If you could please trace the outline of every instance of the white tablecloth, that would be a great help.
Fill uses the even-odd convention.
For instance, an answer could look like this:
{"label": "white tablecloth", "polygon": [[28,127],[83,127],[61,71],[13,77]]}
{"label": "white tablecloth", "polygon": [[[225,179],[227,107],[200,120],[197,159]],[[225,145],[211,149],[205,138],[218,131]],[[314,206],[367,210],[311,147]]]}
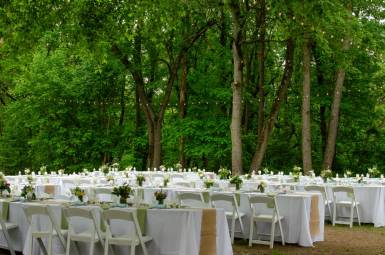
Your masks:
{"label": "white tablecloth", "polygon": [[[152,255],[199,255],[202,210],[196,209],[147,209],[147,229],[146,233],[154,239],[147,245],[148,253]],[[23,211],[23,207],[31,205],[26,203],[10,202],[9,220],[20,227],[16,230],[11,232],[11,236],[16,250],[25,252],[23,254],[29,254],[30,248],[27,241],[29,233],[29,227]],[[216,225],[217,239],[217,255],[233,255],[228,227],[224,210],[217,209]],[[58,205],[50,205],[53,210],[57,222],[60,227],[62,206]],[[65,252],[58,239],[54,240],[54,254]],[[87,245],[80,245],[81,254],[87,254],[88,250]],[[102,248],[98,245],[95,254],[103,254]],[[40,254],[37,243],[36,242],[33,254]],[[1,235],[0,241],[0,245],[6,245]],[[46,224],[43,220],[39,224]],[[129,254],[127,249],[124,254]],[[79,224],[87,224],[80,221]],[[142,251],[138,247],[137,252]],[[86,207],[91,209],[93,207]]]}

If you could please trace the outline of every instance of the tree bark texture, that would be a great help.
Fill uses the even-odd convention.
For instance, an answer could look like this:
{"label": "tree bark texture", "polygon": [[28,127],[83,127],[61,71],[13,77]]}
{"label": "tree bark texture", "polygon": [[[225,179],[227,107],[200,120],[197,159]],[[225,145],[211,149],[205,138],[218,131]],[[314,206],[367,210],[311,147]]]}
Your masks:
{"label": "tree bark texture", "polygon": [[311,141],[311,107],[310,103],[311,87],[311,43],[309,38],[307,34],[304,35],[303,50],[303,82],[302,105],[302,150],[303,170],[305,175],[309,173],[310,170],[312,170],[312,164]]}
{"label": "tree bark texture", "polygon": [[229,3],[232,16],[232,20],[233,38],[232,46],[233,66],[234,66],[233,73],[233,78],[232,89],[233,93],[232,106],[231,131],[232,153],[232,174],[240,174],[243,172],[242,163],[242,142],[241,133],[242,111],[242,94],[243,72],[243,62],[241,46],[243,23],[241,16],[241,12],[239,2],[234,0]]}

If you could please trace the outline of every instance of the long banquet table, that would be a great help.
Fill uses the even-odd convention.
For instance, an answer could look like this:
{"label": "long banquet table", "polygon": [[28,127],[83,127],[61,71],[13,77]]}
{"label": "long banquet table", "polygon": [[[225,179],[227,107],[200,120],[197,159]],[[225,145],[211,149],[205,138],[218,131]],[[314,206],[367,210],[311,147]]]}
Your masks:
{"label": "long banquet table", "polygon": [[[154,238],[147,246],[149,254],[158,255],[199,255],[202,215],[202,209],[147,209],[146,234]],[[9,221],[18,225],[18,229],[10,232],[14,246],[17,251],[23,251],[24,254],[29,254],[31,248],[28,241],[30,236],[29,227],[25,216],[23,212],[23,207],[42,204],[38,202],[29,203],[11,202],[9,208]],[[225,214],[223,209],[216,209],[216,229],[217,237],[216,239],[217,255],[232,255],[233,253]],[[53,210],[56,222],[59,226],[61,221],[63,206],[58,202],[48,200],[44,205],[50,206]],[[55,254],[64,253],[64,250],[58,239],[54,241],[53,250]],[[88,245],[79,245],[81,254],[88,254]],[[103,254],[103,248],[98,245],[95,254]],[[0,246],[7,247],[4,239],[1,235],[0,242]],[[35,244],[33,254],[42,254]],[[89,206],[83,206],[83,208],[95,209],[97,212],[101,212],[97,208],[93,208]],[[45,226],[46,222],[42,219],[38,223]],[[127,249],[121,254],[129,254]],[[86,224],[81,221],[76,224]],[[137,252],[142,251],[138,247]],[[125,210],[122,207],[117,209]]]}

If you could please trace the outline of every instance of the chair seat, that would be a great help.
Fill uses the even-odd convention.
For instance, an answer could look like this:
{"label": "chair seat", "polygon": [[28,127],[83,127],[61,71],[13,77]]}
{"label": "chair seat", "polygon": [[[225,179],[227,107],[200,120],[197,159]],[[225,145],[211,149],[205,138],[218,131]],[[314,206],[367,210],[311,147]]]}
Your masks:
{"label": "chair seat", "polygon": [[[273,217],[275,218],[274,221],[275,222],[279,221],[278,220],[278,217],[274,217],[273,215],[264,214],[260,214],[253,217],[253,219],[254,221],[258,221],[269,222],[273,221]],[[280,216],[279,219],[282,220],[283,218],[283,216]]]}
{"label": "chair seat", "polygon": [[[244,217],[246,214],[241,212],[239,212],[239,217],[237,213],[235,213],[235,217],[236,219]],[[227,211],[225,213],[226,217],[232,218],[233,214],[233,212]]]}
{"label": "chair seat", "polygon": [[[5,228],[8,229],[14,229],[18,227],[16,224],[9,222],[5,222]],[[0,226],[0,231],[2,228],[0,224]]]}
{"label": "chair seat", "polygon": [[[92,237],[92,233],[88,231],[83,231],[85,232],[80,232],[75,234],[71,234],[71,240],[76,241],[84,242],[88,242],[90,241]],[[99,237],[97,233],[95,233],[95,242],[97,242],[99,241]],[[103,239],[105,237],[105,233],[102,232],[101,235]]]}
{"label": "chair seat", "polygon": [[338,205],[347,206],[351,206],[353,204],[354,206],[359,205],[359,202],[349,201],[342,200],[340,201],[336,201],[335,204]]}
{"label": "chair seat", "polygon": [[[137,238],[136,237],[133,241],[131,238],[133,236],[129,235],[117,235],[119,236],[110,237],[109,236],[108,241],[110,244],[121,245],[130,245],[133,243],[134,245],[138,245],[140,244],[140,240]],[[142,236],[143,242],[145,243],[152,240],[152,237],[148,236]]]}

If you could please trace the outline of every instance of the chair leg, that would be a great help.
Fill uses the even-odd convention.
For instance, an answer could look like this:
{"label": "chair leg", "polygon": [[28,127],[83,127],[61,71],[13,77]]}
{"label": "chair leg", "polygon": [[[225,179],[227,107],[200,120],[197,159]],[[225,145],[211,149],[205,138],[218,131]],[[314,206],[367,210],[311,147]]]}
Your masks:
{"label": "chair leg", "polygon": [[148,255],[148,253],[144,242],[143,241],[142,239],[141,241],[140,241],[143,252],[144,255]]}
{"label": "chair leg", "polygon": [[357,215],[359,226],[361,226],[361,222],[360,217],[358,205],[356,203],[355,208],[356,206]]}
{"label": "chair leg", "polygon": [[336,203],[334,203],[333,206],[333,213],[332,220],[333,218],[332,222],[332,225],[335,226],[336,216]]}
{"label": "chair leg", "polygon": [[278,220],[278,222],[280,230],[282,243],[283,247],[285,245],[285,241],[282,225],[281,220]]}
{"label": "chair leg", "polygon": [[[68,231],[67,238],[66,251],[66,255],[69,255],[70,253],[70,243],[71,245],[70,231]],[[78,254],[80,254],[79,252]]]}
{"label": "chair leg", "polygon": [[352,204],[352,206],[350,208],[350,228],[352,228],[353,224],[354,209],[354,204]]}
{"label": "chair leg", "polygon": [[232,244],[234,244],[234,240],[235,228],[235,215],[232,216],[231,231],[231,240]]}
{"label": "chair leg", "polygon": [[89,255],[93,255],[94,254],[95,242],[93,241],[91,241],[90,246],[90,250]]}
{"label": "chair leg", "polygon": [[327,205],[329,213],[329,218],[332,222],[332,218],[333,216],[329,201],[328,201]]}
{"label": "chair leg", "polygon": [[47,255],[51,255],[52,253],[52,236],[51,234],[48,238],[48,248]]}
{"label": "chair leg", "polygon": [[254,221],[252,217],[251,217],[250,221],[250,225],[249,238],[249,245],[251,248],[252,244],[253,237]]}
{"label": "chair leg", "polygon": [[105,240],[104,255],[108,255],[109,251],[109,240],[107,236]]}
{"label": "chair leg", "polygon": [[244,228],[242,218],[240,214],[238,213],[240,212],[237,212],[238,218],[239,221],[242,234],[244,241],[246,238]]}
{"label": "chair leg", "polygon": [[30,245],[30,251],[29,255],[32,255],[33,253],[33,236],[31,236]]}
{"label": "chair leg", "polygon": [[275,231],[275,227],[276,223],[274,219],[272,222],[271,229],[270,244],[270,249],[272,249],[274,244]]}
{"label": "chair leg", "polygon": [[135,255],[135,248],[136,246],[134,242],[131,242],[131,248],[130,255]]}
{"label": "chair leg", "polygon": [[9,235],[9,233],[7,229],[3,229],[3,233],[7,243],[9,250],[11,254],[11,255],[15,255],[15,251],[14,250],[12,241]]}

